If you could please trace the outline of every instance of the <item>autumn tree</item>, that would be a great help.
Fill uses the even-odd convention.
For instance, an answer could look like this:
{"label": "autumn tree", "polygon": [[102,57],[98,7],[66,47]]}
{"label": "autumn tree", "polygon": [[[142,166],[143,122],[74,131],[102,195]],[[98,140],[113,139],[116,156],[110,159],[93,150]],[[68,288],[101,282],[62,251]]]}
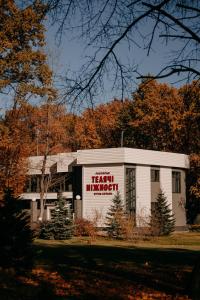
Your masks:
{"label": "autumn tree", "polygon": [[198,101],[199,86],[198,82],[194,82],[179,89],[170,86],[166,84],[160,83],[154,80],[146,80],[140,84],[137,90],[133,95],[132,101],[129,101],[128,105],[123,114],[119,116],[119,120],[128,132],[128,142],[125,134],[125,145],[133,147],[138,147],[146,149],[177,152],[187,154],[198,153],[199,149],[199,99]]}
{"label": "autumn tree", "polygon": [[117,99],[114,99],[114,100],[108,103],[97,106],[94,112],[95,118],[95,125],[96,123],[97,132],[101,140],[102,147],[119,147],[121,144],[121,133],[122,129],[118,121],[119,117],[127,106],[128,102],[128,100],[127,100],[123,102]]}
{"label": "autumn tree", "polygon": [[181,152],[182,148],[179,140],[182,127],[181,121],[182,117],[182,113],[184,110],[182,98],[180,96],[177,89],[165,84],[161,84],[154,80],[142,82],[137,90],[133,95],[132,110],[130,111],[132,118],[129,122],[132,128],[132,140],[136,147],[147,149],[164,151]]}
{"label": "autumn tree", "polygon": [[[28,137],[27,143],[29,144],[30,151],[30,155],[43,155],[45,151],[45,144],[46,136],[48,135],[48,154],[56,154],[64,151],[64,148],[62,144],[65,134],[64,120],[66,115],[66,111],[64,106],[59,105],[54,101],[51,103],[43,104],[35,106],[30,104],[25,104],[17,110],[18,118],[21,127]],[[7,112],[6,116],[12,115],[13,111],[11,110]]]}
{"label": "autumn tree", "polygon": [[75,151],[78,149],[80,149],[80,135],[78,130],[79,128],[79,124],[81,121],[81,116],[78,115],[74,113],[66,113],[63,120],[63,124],[65,132],[65,136],[62,142],[63,146],[66,149],[64,150],[69,152],[71,151]]}
{"label": "autumn tree", "polygon": [[[17,180],[16,171],[24,169],[20,167],[22,160],[28,155],[21,142],[23,128],[21,132],[16,129],[16,125],[18,121],[19,112],[18,108],[32,98],[37,100],[41,97],[47,99],[51,99],[55,97],[55,92],[52,88],[52,83],[51,72],[46,62],[46,56],[41,48],[45,45],[44,36],[44,14],[46,10],[46,6],[39,1],[34,1],[33,4],[23,7],[13,0],[7,1],[0,1],[0,18],[1,22],[0,33],[1,40],[0,53],[0,91],[3,99],[3,94],[7,94],[6,100],[11,102],[13,109],[9,116],[5,120],[0,138],[1,158],[1,178],[3,181],[1,189],[8,187],[16,188],[16,184],[11,183]],[[6,154],[6,160],[3,159]],[[21,185],[21,181],[17,184]]]}
{"label": "autumn tree", "polygon": [[51,72],[46,62],[46,56],[42,49],[45,44],[44,29],[43,23],[46,6],[39,1],[35,1],[33,4],[23,8],[16,4],[16,1],[12,0],[5,1],[1,0],[0,3],[1,8],[0,13],[1,26],[0,29],[1,42],[0,53],[1,57],[0,64],[0,93],[7,93],[12,101],[14,98],[14,105],[16,106],[20,100],[22,101],[26,100],[35,95],[44,96],[50,92],[51,78]]}
{"label": "autumn tree", "polygon": [[3,192],[5,188],[10,188],[18,195],[23,192],[23,187],[25,182],[26,172],[26,164],[24,160],[27,156],[29,152],[27,146],[21,145],[22,140],[21,137],[21,129],[19,132],[18,128],[12,128],[12,131],[3,121],[0,125],[0,199],[2,198]]}
{"label": "autumn tree", "polygon": [[183,105],[182,122],[181,138],[182,142],[182,148],[184,151],[184,153],[191,154],[199,154],[200,150],[200,142],[199,138],[200,130],[200,85],[198,81],[195,81],[190,84],[187,84],[181,87],[178,91],[180,96],[181,96]]}
{"label": "autumn tree", "polygon": [[95,114],[92,110],[88,109],[87,108],[77,119],[76,117],[75,125],[74,129],[75,129],[73,138],[76,142],[77,149],[88,149],[101,148],[101,141],[99,136],[97,130],[95,122]]}
{"label": "autumn tree", "polygon": [[51,182],[51,177],[48,176],[47,180],[47,161],[48,155],[56,153],[62,149],[61,143],[62,137],[64,133],[64,128],[63,128],[61,119],[62,113],[62,109],[58,106],[52,104],[51,102],[47,101],[47,103],[35,111],[39,113],[38,118],[34,120],[35,129],[36,147],[37,155],[41,154],[42,158],[40,168],[41,175],[40,176],[40,211],[39,220],[42,221],[44,216],[45,196],[47,192],[49,187],[49,183]]}
{"label": "autumn tree", "polygon": [[65,108],[62,106],[54,103],[54,100],[52,103],[48,103],[37,106],[33,106],[27,103],[24,104],[20,107],[18,109],[7,111],[5,119],[6,119],[9,126],[12,121],[13,115],[17,114],[17,122],[15,126],[21,133],[21,147],[28,149],[28,156],[39,156],[41,163],[38,167],[37,173],[40,173],[40,195],[41,219],[44,211],[45,199],[45,195],[49,188],[52,183],[52,174],[48,176],[47,167],[47,159],[48,155],[56,154],[61,152],[65,152],[66,150],[64,147],[66,134],[64,124],[66,113]]}
{"label": "autumn tree", "polygon": [[[119,100],[115,99],[108,103],[98,105],[98,106],[92,109],[87,109],[83,111],[81,115],[77,116],[71,116],[71,121],[69,124],[69,115],[67,118],[68,128],[71,130],[69,136],[71,136],[70,140],[68,145],[73,144],[72,148],[75,150],[80,149],[97,148],[116,147],[120,146],[121,140],[121,126],[118,121],[119,117],[122,113],[123,109],[127,106],[128,100],[123,103]],[[72,130],[72,124],[74,125]]]}

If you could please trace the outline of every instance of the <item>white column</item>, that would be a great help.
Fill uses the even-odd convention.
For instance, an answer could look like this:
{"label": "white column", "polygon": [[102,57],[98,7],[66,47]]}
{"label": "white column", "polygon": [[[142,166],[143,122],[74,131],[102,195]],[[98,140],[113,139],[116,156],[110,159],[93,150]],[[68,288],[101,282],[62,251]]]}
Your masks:
{"label": "white column", "polygon": [[149,217],[151,213],[151,185],[150,170],[150,166],[137,166],[136,169],[136,222],[138,227],[147,226],[149,221]]}
{"label": "white column", "polygon": [[37,222],[37,203],[36,198],[33,198],[31,201],[31,221],[33,222]]}
{"label": "white column", "polygon": [[165,195],[167,199],[167,203],[169,204],[169,208],[172,209],[172,169],[170,168],[160,168],[160,186],[162,191]]}

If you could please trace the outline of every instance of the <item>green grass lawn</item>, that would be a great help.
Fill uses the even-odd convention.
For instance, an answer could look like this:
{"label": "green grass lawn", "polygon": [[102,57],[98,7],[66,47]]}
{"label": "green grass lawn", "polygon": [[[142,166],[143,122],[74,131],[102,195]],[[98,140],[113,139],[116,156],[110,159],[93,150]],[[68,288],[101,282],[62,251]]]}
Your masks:
{"label": "green grass lawn", "polygon": [[92,241],[88,238],[75,238],[65,241],[52,241],[36,240],[34,245],[37,255],[32,273],[15,278],[9,272],[3,275],[4,283],[0,296],[0,300],[23,299],[29,300],[52,299],[190,299],[191,273],[193,267],[200,258],[200,234],[190,233],[176,233],[169,237],[155,238],[151,240],[134,242],[116,241],[100,238]]}

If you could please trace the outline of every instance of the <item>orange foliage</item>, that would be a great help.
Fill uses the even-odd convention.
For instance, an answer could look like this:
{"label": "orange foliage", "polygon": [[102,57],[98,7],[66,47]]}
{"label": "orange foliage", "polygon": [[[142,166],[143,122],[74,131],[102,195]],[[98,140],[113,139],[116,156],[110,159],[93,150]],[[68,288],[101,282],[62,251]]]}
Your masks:
{"label": "orange foliage", "polygon": [[44,155],[46,148],[46,141],[48,137],[48,145],[47,154],[54,154],[66,151],[63,146],[66,134],[65,129],[63,124],[65,116],[65,111],[64,107],[58,105],[52,104],[45,104],[38,107],[34,107],[29,105],[24,106],[24,108],[19,110],[19,118],[21,121],[22,126],[27,133],[28,137],[28,142],[30,150],[31,155]]}
{"label": "orange foliage", "polygon": [[[106,104],[102,104],[98,106],[94,109],[88,109],[84,111],[80,116],[73,116],[73,131],[71,126],[70,136],[71,142],[73,146],[73,150],[82,149],[107,148],[105,147],[116,147],[120,146],[120,137],[121,131],[119,127],[118,120],[122,110],[125,105],[126,107],[126,102],[124,103],[118,100],[114,100],[111,102]],[[71,118],[72,121],[72,115]]]}
{"label": "orange foliage", "polygon": [[1,122],[0,143],[0,193],[6,187],[11,187],[17,195],[22,192],[26,174],[25,162],[25,158],[30,155],[32,146],[29,131],[26,122],[29,118],[31,114],[30,109],[28,115],[24,115],[26,103],[31,97],[38,98],[38,96],[44,97],[49,100],[55,99],[56,93],[51,85],[52,81],[52,73],[46,62],[46,55],[42,50],[44,44],[44,26],[43,24],[46,6],[39,1],[35,1],[31,4],[24,8],[19,7],[16,1],[12,0],[5,1],[0,0],[0,18],[1,22],[0,35],[0,54],[1,58],[0,63],[0,93],[7,92],[7,99],[12,101],[13,105],[13,110],[7,113],[5,119]]}
{"label": "orange foliage", "polygon": [[193,154],[191,155],[190,156],[190,176],[192,180],[191,181],[190,189],[190,193],[196,197],[198,199],[200,199],[200,154]]}
{"label": "orange foliage", "polygon": [[136,93],[133,94],[133,99],[129,124],[131,125],[133,132],[133,139],[135,139],[137,146],[154,150],[178,152],[188,154],[195,153],[199,153],[200,147],[199,137],[200,133],[200,113],[199,109],[200,105],[200,83],[194,82],[179,89],[173,88],[166,84],[161,84],[154,80],[151,80],[146,82],[141,83]]}
{"label": "orange foliage", "polygon": [[98,299],[120,299],[124,300],[128,299],[133,300],[157,299],[176,300],[189,300],[190,298],[186,295],[173,295],[151,288],[145,286],[136,282],[134,284],[132,281],[122,277],[99,271],[83,269],[77,267],[76,270],[72,270],[70,273],[70,277],[63,275],[67,272],[62,272],[61,276],[58,271],[52,271],[41,268],[37,268],[32,271],[32,278],[28,277],[19,277],[20,282],[25,284],[30,287],[33,286],[34,290],[33,294],[37,297],[36,290],[42,285],[48,284],[49,290],[48,297],[59,297],[59,299],[68,299],[65,297],[80,299],[85,299],[89,298]]}
{"label": "orange foliage", "polygon": [[138,138],[138,146],[142,148],[164,151],[181,152],[179,140],[183,124],[182,123],[182,114],[184,110],[183,102],[176,89],[171,87],[166,84],[160,84],[154,80],[142,83],[139,87],[138,91],[133,95],[132,115],[133,117],[130,123]]}
{"label": "orange foliage", "polygon": [[12,189],[16,195],[22,194],[26,175],[26,166],[24,158],[29,154],[28,147],[22,143],[22,132],[18,130],[17,126],[15,124],[11,124],[8,128],[5,124],[0,124],[0,159],[1,163],[0,164],[0,198],[1,198],[3,190],[8,187]]}
{"label": "orange foliage", "polygon": [[20,102],[21,98],[23,101],[27,95],[30,99],[30,95],[36,94],[42,96],[43,96],[54,91],[50,88],[51,82],[51,76],[52,74],[46,62],[46,55],[41,50],[44,45],[44,27],[43,23],[46,6],[35,0],[33,5],[29,5],[23,9],[19,8],[14,0],[0,0],[0,18],[1,22],[0,35],[1,44],[0,45],[0,54],[1,58],[0,63],[0,92],[1,92],[11,85],[14,89],[16,93],[15,98],[15,102]]}

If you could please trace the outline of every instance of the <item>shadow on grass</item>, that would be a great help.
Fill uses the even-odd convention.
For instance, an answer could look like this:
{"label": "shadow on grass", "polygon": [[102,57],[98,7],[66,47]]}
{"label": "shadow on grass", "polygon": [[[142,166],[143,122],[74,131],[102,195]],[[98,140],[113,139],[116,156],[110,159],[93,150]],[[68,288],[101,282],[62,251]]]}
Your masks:
{"label": "shadow on grass", "polygon": [[34,300],[32,299],[42,300],[46,299],[51,300],[55,300],[55,291],[54,286],[45,280],[38,280],[38,277],[37,280],[37,285],[33,275],[27,274],[23,276],[17,276],[14,274],[10,274],[6,272],[1,271],[0,274],[0,299],[3,300]]}
{"label": "shadow on grass", "polygon": [[132,286],[136,289],[151,289],[172,295],[172,300],[174,295],[190,295],[190,279],[192,269],[199,255],[199,251],[194,251],[178,249],[161,249],[113,247],[109,246],[85,245],[59,245],[52,247],[41,245],[35,248],[40,251],[37,261],[37,265],[52,271],[56,271],[59,276],[71,284],[77,292],[73,293],[65,299],[128,299],[126,289],[130,290]]}

